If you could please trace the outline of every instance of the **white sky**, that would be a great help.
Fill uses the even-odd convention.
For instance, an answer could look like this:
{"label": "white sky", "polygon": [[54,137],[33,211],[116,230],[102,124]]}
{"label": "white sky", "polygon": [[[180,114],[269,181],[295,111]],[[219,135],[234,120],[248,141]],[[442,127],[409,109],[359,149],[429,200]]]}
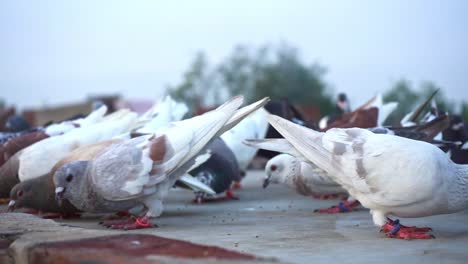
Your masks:
{"label": "white sky", "polygon": [[166,84],[177,84],[197,50],[203,50],[213,64],[225,58],[237,43],[257,46],[284,41],[298,48],[304,62],[311,63],[318,61],[329,69],[326,78],[336,91],[346,91],[350,96],[354,106],[376,93],[386,89],[395,81],[403,77],[414,81],[416,85],[425,80],[431,80],[443,87],[450,99],[468,99],[468,1],[441,1],[435,0],[407,1],[403,0],[385,1],[185,1],[114,1],[17,1],[0,1],[0,97],[5,98],[8,103],[23,107],[79,101],[90,94],[119,92],[130,98],[154,98],[163,93]]}

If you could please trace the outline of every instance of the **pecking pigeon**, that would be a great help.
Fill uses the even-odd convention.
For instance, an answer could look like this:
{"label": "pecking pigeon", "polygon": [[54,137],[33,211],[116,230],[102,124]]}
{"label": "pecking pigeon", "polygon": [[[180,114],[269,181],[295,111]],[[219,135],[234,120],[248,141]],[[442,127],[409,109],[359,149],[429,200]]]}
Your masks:
{"label": "pecking pigeon", "polygon": [[367,130],[358,128],[342,129],[332,129],[324,133],[318,132],[302,127],[276,116],[269,116],[269,121],[290,143],[301,154],[311,163],[324,170],[351,195],[359,200],[363,206],[370,209],[374,223],[382,228],[388,237],[408,239],[424,239],[433,238],[429,228],[423,228],[403,226],[398,220],[391,220],[387,215],[393,215],[403,217],[420,217],[458,212],[468,207],[468,166],[453,163],[443,151],[428,143],[390,135],[375,134]]}
{"label": "pecking pigeon", "polygon": [[124,211],[141,204],[147,208],[146,214],[133,220],[112,224],[111,228],[122,229],[130,229],[153,227],[150,218],[159,216],[162,212],[162,202],[176,181],[194,166],[204,161],[197,160],[198,154],[205,151],[205,147],[216,137],[230,129],[252,112],[263,106],[268,100],[267,98],[238,110],[243,101],[242,97],[238,96],[214,110],[193,118],[173,123],[151,135],[141,136],[110,146],[94,159],[90,161],[78,161],[67,163],[56,171],[54,175],[54,183],[56,187],[56,196],[58,200],[66,199],[79,209],[88,212],[115,212]]}

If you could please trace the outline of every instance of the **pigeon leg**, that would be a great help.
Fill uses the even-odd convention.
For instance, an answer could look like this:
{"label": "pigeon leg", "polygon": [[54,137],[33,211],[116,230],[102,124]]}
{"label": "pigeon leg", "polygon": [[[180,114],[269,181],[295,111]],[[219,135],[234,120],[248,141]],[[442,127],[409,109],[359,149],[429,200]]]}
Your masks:
{"label": "pigeon leg", "polygon": [[226,192],[226,198],[234,200],[239,200],[239,199],[232,190],[233,189],[227,189]]}
{"label": "pigeon leg", "polygon": [[335,199],[339,197],[338,196],[337,194],[325,194],[321,195],[312,195],[313,198],[321,200]]}
{"label": "pigeon leg", "polygon": [[26,209],[25,208],[24,213],[29,214],[37,215],[41,213],[40,210],[32,209]]}
{"label": "pigeon leg", "polygon": [[387,223],[381,228],[381,232],[385,233],[387,237],[392,238],[407,239],[405,240],[414,239],[431,239],[436,237],[432,236],[434,235],[427,233],[433,230],[428,227],[423,227],[407,226],[401,225],[398,219],[394,220],[388,219]]}
{"label": "pigeon leg", "polygon": [[330,214],[337,213],[342,213],[351,212],[355,209],[354,208],[361,204],[357,201],[346,201],[344,202],[340,202],[337,206],[333,206],[329,208],[322,209],[318,209],[314,210],[314,212],[321,213],[326,213]]}
{"label": "pigeon leg", "polygon": [[202,204],[205,200],[204,193],[200,192],[196,192],[195,194],[195,198],[193,199],[193,203],[200,204]]}
{"label": "pigeon leg", "polygon": [[130,224],[134,223],[136,217],[130,216],[130,218],[126,219],[118,219],[106,220],[98,223],[101,225],[105,227],[109,228],[114,225],[121,225]]}
{"label": "pigeon leg", "polygon": [[137,229],[150,228],[157,227],[157,225],[151,223],[150,218],[149,216],[142,216],[144,217],[139,217],[129,222],[117,224],[114,224],[110,226],[111,229],[115,229],[132,230]]}
{"label": "pigeon leg", "polygon": [[242,188],[241,182],[239,181],[234,181],[232,185],[232,189],[237,190]]}

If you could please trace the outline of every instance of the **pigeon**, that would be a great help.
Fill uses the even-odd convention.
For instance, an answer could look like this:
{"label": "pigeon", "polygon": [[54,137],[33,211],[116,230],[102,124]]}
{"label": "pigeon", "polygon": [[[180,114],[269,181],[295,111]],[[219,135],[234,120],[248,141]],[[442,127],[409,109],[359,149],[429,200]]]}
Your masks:
{"label": "pigeon", "polygon": [[424,124],[420,125],[416,125],[404,127],[378,127],[370,128],[369,130],[374,133],[381,134],[387,134],[394,135],[402,137],[411,138],[409,139],[419,140],[431,143],[436,135],[445,130],[449,127],[450,123],[450,117],[447,115],[441,115]]}
{"label": "pigeon", "polygon": [[289,154],[280,154],[269,160],[265,167],[265,172],[266,176],[264,180],[263,187],[266,188],[269,183],[283,184],[300,194],[306,196],[317,196],[329,194],[347,194],[347,192],[338,184],[330,179],[326,172],[316,167],[311,164]]}
{"label": "pigeon", "polygon": [[268,120],[285,138],[289,143],[311,163],[324,170],[352,196],[359,200],[363,206],[370,209],[373,221],[388,237],[406,239],[426,239],[433,238],[429,228],[410,227],[402,225],[399,220],[392,220],[387,216],[392,215],[402,217],[420,217],[457,212],[468,208],[468,166],[453,163],[445,153],[438,148],[428,143],[390,135],[376,134],[364,129],[357,128],[343,129],[332,129],[324,133],[311,130],[300,126],[276,116],[269,116]]}
{"label": "pigeon", "polygon": [[[293,146],[285,139],[274,139],[252,140],[244,140],[244,144],[253,147],[283,153],[269,160],[265,168],[266,176],[262,187],[266,188],[270,182],[277,183],[282,183],[295,190],[300,194],[308,196],[312,195],[317,198],[326,197],[330,197],[342,195],[347,195],[347,192],[329,177],[327,172],[310,163],[301,153],[297,152]],[[347,201],[341,202],[336,206],[322,209],[316,209],[315,212],[320,213],[345,213],[353,211],[355,207],[359,206],[359,202],[349,195]]]}
{"label": "pigeon", "polygon": [[459,144],[455,145],[448,146],[446,149],[450,155],[450,157],[455,163],[460,164],[468,164],[468,122],[464,122],[461,116],[457,115],[451,116],[450,125],[447,129],[443,131],[443,141],[459,142]]}
{"label": "pigeon", "polygon": [[151,134],[159,128],[164,126],[171,122],[177,121],[181,120],[188,111],[188,107],[183,103],[177,102],[173,100],[170,96],[166,96],[161,102],[156,104],[146,113],[142,116],[145,118],[152,119],[142,127],[135,132],[142,133],[146,133]]}
{"label": "pigeon", "polygon": [[85,118],[82,118],[71,121],[66,121],[56,124],[52,124],[44,128],[40,127],[36,127],[36,128],[27,133],[24,133],[16,137],[11,138],[2,145],[0,145],[0,166],[4,164],[7,160],[17,152],[37,142],[46,138],[54,136],[63,134],[75,128],[80,127],[85,127],[98,122],[101,121],[107,109],[106,107],[103,107],[93,112]]}
{"label": "pigeon", "polygon": [[27,130],[31,128],[31,126],[22,116],[15,114],[10,116],[9,116],[5,124],[5,127],[8,131],[13,132],[18,132]]}
{"label": "pigeon", "polygon": [[179,178],[199,163],[197,155],[204,152],[206,147],[213,139],[233,127],[249,114],[261,107],[267,102],[267,97],[253,104],[237,110],[243,102],[243,97],[238,95],[216,109],[205,114],[181,121],[172,123],[165,127],[158,130],[156,134],[140,136],[109,147],[97,157],[90,161],[78,161],[67,163],[56,171],[53,178],[56,189],[56,198],[60,201],[67,198],[78,209],[88,212],[117,212],[127,210],[138,205],[143,204],[147,210],[146,214],[135,219],[118,223],[113,223],[110,227],[116,229],[132,229],[153,227],[151,218],[160,216],[163,210],[162,203],[168,192]]}
{"label": "pigeon", "polygon": [[74,214],[80,211],[67,201],[64,201],[60,206],[55,199],[55,186],[53,182],[53,175],[58,168],[69,162],[80,160],[90,160],[97,156],[102,150],[111,145],[121,141],[117,139],[111,139],[87,146],[79,148],[73,151],[63,159],[56,163],[50,172],[42,176],[20,182],[13,187],[10,193],[9,211],[19,208],[27,208],[49,213]]}
{"label": "pigeon", "polygon": [[11,159],[15,157],[12,161],[8,160],[0,169],[0,182],[3,184],[0,190],[0,198],[8,197],[11,188],[20,181],[35,178],[48,173],[57,162],[73,150],[81,146],[87,145],[114,137],[132,129],[132,126],[137,122],[135,113],[132,113],[127,110],[121,110],[106,117],[100,122],[86,126],[73,129],[67,133],[44,139],[16,153]]}
{"label": "pigeon", "polygon": [[406,126],[413,126],[417,124],[422,114],[426,108],[430,103],[438,92],[439,90],[437,89],[424,101],[420,104],[411,112],[405,115],[400,122],[401,125],[405,127]]}
{"label": "pigeon", "polygon": [[[60,217],[74,216],[80,211],[67,201],[63,200],[63,204],[59,205],[55,199],[55,187],[53,181],[53,175],[58,168],[69,162],[80,160],[90,160],[100,154],[102,150],[114,144],[120,143],[125,139],[121,138],[117,138],[108,140],[78,148],[70,153],[64,158],[55,164],[51,171],[48,173],[39,177],[23,181],[14,186],[10,193],[10,197],[9,210],[12,211],[17,208],[28,208],[48,213],[58,213]],[[205,186],[200,186],[200,183],[184,176],[181,180],[189,188],[195,190],[200,193],[209,193],[214,194],[215,192]]]}
{"label": "pigeon", "polygon": [[[232,199],[238,199],[234,194],[230,188],[233,181],[239,179],[240,171],[238,163],[234,154],[224,141],[218,137],[205,147],[211,156],[208,160],[188,173],[197,179],[212,188],[216,194],[227,192],[225,198]],[[195,192],[195,202],[200,203],[207,200],[206,192]],[[245,119],[239,124],[234,129],[240,125],[245,121]],[[209,199],[210,202],[217,199]],[[255,112],[251,115],[257,114]]]}
{"label": "pigeon", "polygon": [[65,133],[70,130],[80,126],[84,127],[101,121],[103,117],[107,110],[106,106],[96,110],[89,114],[86,118],[82,118],[70,121],[66,121],[56,124],[52,124],[44,128],[44,127],[40,126],[31,128],[23,131],[10,133],[6,132],[7,133],[0,133],[0,145],[6,143],[7,141],[15,138],[32,132],[43,131],[50,136],[59,135]]}
{"label": "pigeon", "polygon": [[325,131],[329,129],[334,127],[345,128],[354,127],[369,128],[377,126],[382,126],[385,121],[392,112],[397,108],[398,104],[397,102],[390,102],[383,104],[382,94],[378,94],[352,112],[343,112],[340,116],[336,116],[331,118],[327,117],[322,118],[319,123],[319,127],[321,131]]}
{"label": "pigeon", "polygon": [[0,145],[0,167],[11,157],[19,151],[37,142],[49,137],[45,132],[41,131],[36,131],[34,132],[27,133],[11,139],[2,145]]}
{"label": "pigeon", "polygon": [[132,130],[137,122],[137,114],[126,110],[120,110],[109,115],[102,121],[89,126],[76,128],[64,134],[49,138],[43,140],[22,150],[19,159],[19,169],[18,174],[20,181],[37,177],[48,173],[57,162],[73,150],[79,147],[87,145],[112,138]]}

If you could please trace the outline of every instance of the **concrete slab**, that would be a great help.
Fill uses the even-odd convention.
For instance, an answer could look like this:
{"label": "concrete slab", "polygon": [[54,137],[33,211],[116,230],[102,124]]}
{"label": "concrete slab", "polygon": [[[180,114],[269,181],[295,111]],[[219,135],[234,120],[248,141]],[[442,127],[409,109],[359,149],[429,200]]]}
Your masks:
{"label": "concrete slab", "polygon": [[[466,246],[468,242],[468,211],[455,214],[413,219],[401,219],[404,225],[431,226],[437,239],[421,241],[408,241],[385,238],[372,223],[368,210],[363,209],[357,212],[335,215],[321,215],[313,213],[314,209],[334,205],[337,200],[323,201],[301,196],[282,186],[272,185],[265,190],[261,188],[262,171],[249,171],[242,188],[237,192],[241,200],[198,205],[191,203],[192,194],[183,190],[176,190],[170,193],[163,216],[156,221],[160,228],[126,232],[130,233],[153,234],[165,237],[179,239],[201,244],[221,246],[225,248],[260,256],[277,258],[281,261],[289,263],[390,263],[400,262],[407,263],[468,263],[468,253]],[[61,223],[68,226],[82,227],[91,231],[96,230],[104,231],[95,218],[76,220],[62,220]],[[121,233],[108,230],[107,232]]]}

